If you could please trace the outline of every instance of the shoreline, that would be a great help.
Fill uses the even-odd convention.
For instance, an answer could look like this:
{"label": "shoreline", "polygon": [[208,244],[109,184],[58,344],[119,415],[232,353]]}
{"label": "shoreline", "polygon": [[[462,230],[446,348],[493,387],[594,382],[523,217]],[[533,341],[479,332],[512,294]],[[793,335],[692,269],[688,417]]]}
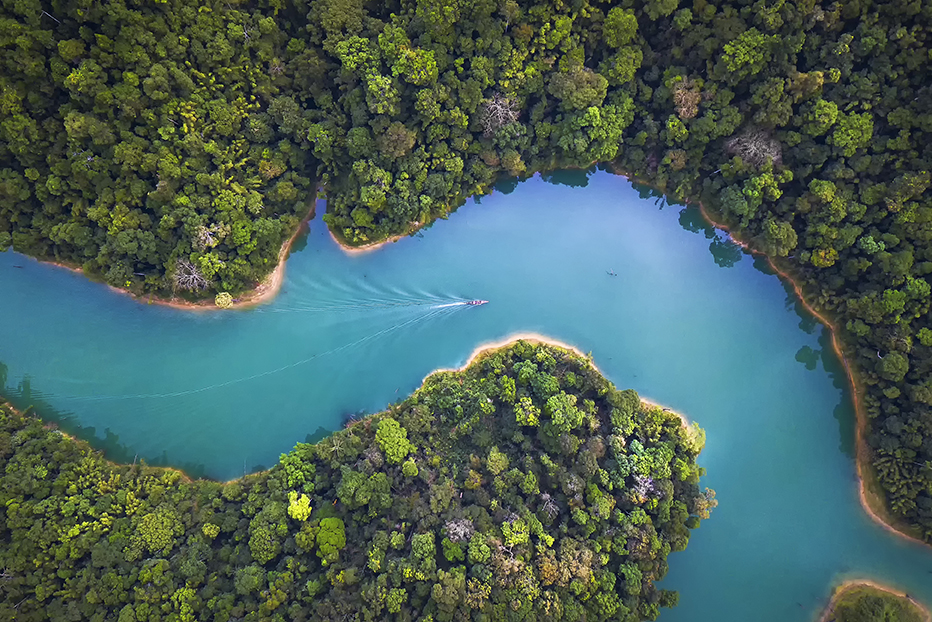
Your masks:
{"label": "shoreline", "polygon": [[336,236],[328,225],[327,229],[329,234],[334,243],[347,255],[360,255],[369,253],[377,250],[388,244],[397,242],[403,238],[411,236],[424,226],[420,225],[408,233],[395,235],[378,242],[374,242],[358,246],[350,246]]}
{"label": "shoreline", "polygon": [[[690,201],[684,203],[698,206],[703,217],[709,224],[725,233],[732,242],[751,254],[763,257],[776,275],[790,285],[803,308],[828,329],[831,335],[832,347],[844,367],[850,385],[856,421],[855,429],[856,467],[859,484],[859,501],[870,518],[889,532],[924,546],[932,545],[906,531],[905,527],[891,518],[883,501],[874,490],[869,490],[865,473],[870,473],[870,450],[866,443],[865,432],[868,422],[861,401],[861,390],[854,372],[843,349],[836,325],[807,301],[799,284],[789,273],[779,268],[771,257],[736,237],[728,226],[715,220],[701,201]],[[316,215],[316,197],[307,214],[291,237],[283,244],[276,267],[258,286],[236,301],[229,310],[251,308],[270,301],[276,296],[283,282],[286,259],[294,240],[302,233],[309,220]],[[107,285],[112,291],[131,296],[135,301],[162,305],[182,310],[195,311],[222,310],[209,301],[196,303],[162,299],[154,296],[138,297],[127,291]],[[420,225],[407,233],[396,235],[381,241],[357,247],[346,245],[327,227],[330,237],[343,252],[349,255],[365,254],[414,234],[424,225]],[[516,333],[511,340],[522,339],[533,342],[545,343],[570,350],[586,358],[577,348],[535,333]],[[607,171],[624,178],[629,182],[651,186],[646,180],[611,165]],[[466,363],[467,367],[482,351],[502,347],[508,341],[483,344],[476,348]],[[82,274],[82,269],[55,262],[44,262]],[[456,371],[440,369],[436,371]]]}
{"label": "shoreline", "polygon": [[[439,368],[428,373],[421,382],[422,387],[429,377],[437,373],[452,372],[462,372],[486,355],[507,347],[520,340],[536,345],[546,345],[568,351],[586,360],[591,368],[604,377],[606,376],[591,359],[576,346],[533,332],[518,332],[511,334],[500,340],[482,343],[474,349],[464,364],[458,368]],[[644,405],[659,408],[676,416],[680,419],[684,428],[688,428],[693,423],[686,415],[643,396],[638,393],[639,400]]]}
{"label": "shoreline", "polygon": [[833,589],[832,595],[821,616],[819,617],[818,622],[827,622],[834,611],[834,608],[839,598],[847,592],[860,587],[867,587],[905,599],[918,610],[920,611],[925,622],[932,622],[932,611],[906,593],[886,585],[867,579],[854,579],[845,581]]}
{"label": "shoreline", "polygon": [[800,284],[787,271],[780,269],[769,255],[754,249],[734,235],[727,226],[713,219],[706,207],[699,201],[693,205],[698,205],[703,218],[716,228],[726,233],[733,242],[751,254],[763,257],[777,276],[792,287],[795,296],[805,310],[828,329],[831,336],[832,348],[843,366],[850,386],[852,402],[855,413],[855,460],[858,479],[858,496],[863,509],[870,518],[888,532],[912,542],[927,547],[932,545],[908,532],[888,515],[886,507],[873,491],[869,491],[865,474],[870,468],[870,451],[865,439],[865,433],[868,422],[861,400],[861,389],[856,377],[855,372],[844,351],[837,326],[806,300]]}
{"label": "shoreline", "polygon": [[[227,308],[217,307],[213,300],[209,299],[194,302],[180,300],[176,298],[163,298],[153,294],[137,295],[125,289],[120,288],[104,283],[100,283],[115,293],[127,296],[139,303],[157,305],[181,310],[202,312],[209,311],[228,311],[252,308],[269,302],[276,297],[284,281],[286,260],[296,239],[307,230],[308,224],[316,215],[316,197],[307,213],[301,220],[292,235],[283,243],[273,270],[254,287],[235,299],[233,305]],[[35,258],[38,262],[61,268],[86,277],[82,268],[59,262],[39,259]]]}

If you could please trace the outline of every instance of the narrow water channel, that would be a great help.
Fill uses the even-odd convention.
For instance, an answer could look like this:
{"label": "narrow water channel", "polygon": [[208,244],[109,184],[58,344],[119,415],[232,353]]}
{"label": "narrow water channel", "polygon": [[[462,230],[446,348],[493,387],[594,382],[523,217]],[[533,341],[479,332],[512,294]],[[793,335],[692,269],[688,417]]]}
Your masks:
{"label": "narrow water channel", "polygon": [[[608,173],[567,172],[545,181],[538,177],[469,205],[425,231],[370,253],[347,256],[334,244],[319,217],[288,263],[283,291],[272,303],[249,311],[194,313],[135,302],[81,276],[10,253],[0,254],[0,387],[20,405],[36,404],[40,414],[104,448],[113,459],[177,465],[196,475],[227,479],[271,465],[296,442],[319,437],[351,415],[376,411],[410,393],[432,369],[460,366],[477,346],[520,332],[537,332],[592,352],[596,365],[616,384],[687,414],[706,430],[708,441],[699,462],[709,471],[704,484],[717,490],[720,506],[694,535],[686,552],[672,555],[664,587],[680,591],[680,607],[662,613],[661,620],[810,622],[827,601],[832,583],[844,578],[867,577],[895,585],[932,606],[932,551],[900,540],[870,522],[858,503],[853,446],[853,413],[845,380],[824,328],[803,312],[782,282],[704,223],[697,211],[669,204]],[[480,298],[491,303],[475,308],[451,303]]]}

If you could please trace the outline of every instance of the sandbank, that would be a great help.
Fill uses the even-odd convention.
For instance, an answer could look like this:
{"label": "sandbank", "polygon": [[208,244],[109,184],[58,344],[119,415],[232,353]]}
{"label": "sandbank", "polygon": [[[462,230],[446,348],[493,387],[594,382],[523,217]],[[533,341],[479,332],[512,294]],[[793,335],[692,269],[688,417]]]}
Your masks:
{"label": "sandbank", "polygon": [[833,592],[831,599],[822,615],[819,619],[819,622],[827,622],[832,614],[839,598],[847,592],[860,587],[869,587],[907,600],[917,609],[921,612],[925,622],[932,622],[932,612],[920,603],[906,593],[871,580],[862,579],[860,580],[850,580],[846,581],[837,587]]}

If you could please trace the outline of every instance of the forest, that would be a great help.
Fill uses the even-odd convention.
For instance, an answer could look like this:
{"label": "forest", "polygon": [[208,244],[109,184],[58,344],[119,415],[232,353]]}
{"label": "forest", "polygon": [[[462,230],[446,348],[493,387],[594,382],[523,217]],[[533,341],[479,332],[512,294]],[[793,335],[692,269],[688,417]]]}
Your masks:
{"label": "forest", "polygon": [[0,25],[0,246],[83,268],[87,274],[136,293],[194,298],[242,293],[272,269],[282,242],[293,232],[321,188],[328,200],[326,223],[344,244],[365,245],[415,230],[447,215],[468,197],[490,192],[497,179],[604,162],[679,199],[700,200],[736,233],[800,279],[806,299],[836,320],[861,388],[870,457],[866,478],[883,496],[891,523],[932,543],[932,319],[929,308],[932,265],[932,4],[918,0],[828,2],[772,0],[525,0],[300,0],[115,2],[3,0]]}
{"label": "forest", "polygon": [[586,359],[567,350],[520,341],[486,354],[461,372],[436,372],[410,397],[315,444],[300,443],[272,469],[226,483],[187,479],[181,472],[139,464],[119,465],[41,421],[0,405],[0,573],[0,618],[24,622],[82,620],[105,622],[457,620],[639,621],[657,618],[659,607],[675,606],[678,593],[654,587],[667,571],[667,554],[686,548],[690,533],[716,504],[713,491],[698,486],[703,470],[694,463],[704,443],[704,433],[672,413],[642,403],[634,390],[617,391]]}

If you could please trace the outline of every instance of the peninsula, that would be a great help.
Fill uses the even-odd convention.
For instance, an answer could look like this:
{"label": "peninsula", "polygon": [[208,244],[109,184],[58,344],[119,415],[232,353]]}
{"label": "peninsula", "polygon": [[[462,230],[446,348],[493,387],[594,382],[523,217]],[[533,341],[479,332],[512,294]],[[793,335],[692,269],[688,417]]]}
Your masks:
{"label": "peninsula", "polygon": [[885,586],[868,581],[849,581],[844,583],[835,590],[831,600],[819,622],[932,622],[932,613],[906,594]]}
{"label": "peninsula", "polygon": [[699,489],[701,438],[685,429],[677,417],[640,401],[635,391],[617,391],[585,358],[563,348],[520,341],[486,352],[462,371],[433,373],[412,396],[313,445],[299,444],[270,470],[226,483],[186,479],[178,471],[109,463],[86,445],[0,405],[0,537],[16,544],[0,550],[3,584],[0,617],[35,620],[88,619],[101,614],[120,620],[144,620],[156,609],[179,620],[268,617],[278,610],[295,619],[339,619],[364,613],[369,620],[487,614],[506,608],[537,620],[654,620],[660,607],[676,605],[677,593],[654,587],[667,571],[666,553],[685,549],[690,533],[715,505],[711,491]]}

